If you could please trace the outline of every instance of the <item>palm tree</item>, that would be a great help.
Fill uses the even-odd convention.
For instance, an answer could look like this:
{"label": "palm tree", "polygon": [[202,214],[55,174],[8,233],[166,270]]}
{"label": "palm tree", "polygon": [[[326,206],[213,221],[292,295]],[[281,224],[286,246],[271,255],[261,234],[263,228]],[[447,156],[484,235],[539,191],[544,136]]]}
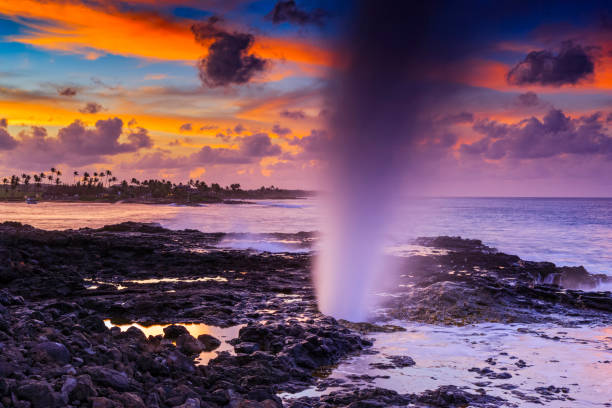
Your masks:
{"label": "palm tree", "polygon": [[76,178],[79,174],[78,171],[74,170],[76,171],[73,171],[73,183],[75,183]]}
{"label": "palm tree", "polygon": [[109,182],[109,178],[112,174],[112,172],[111,171],[107,169],[105,172],[106,180],[108,186],[110,186]]}

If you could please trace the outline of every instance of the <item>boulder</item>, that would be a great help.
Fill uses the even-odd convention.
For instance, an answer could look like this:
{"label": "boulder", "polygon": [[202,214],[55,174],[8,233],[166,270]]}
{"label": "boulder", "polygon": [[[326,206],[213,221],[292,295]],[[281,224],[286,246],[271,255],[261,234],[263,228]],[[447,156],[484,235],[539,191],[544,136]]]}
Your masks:
{"label": "boulder", "polygon": [[91,377],[95,383],[112,388],[119,391],[127,391],[130,387],[129,379],[125,373],[112,369],[104,367],[100,367],[96,366],[87,368],[87,372]]}
{"label": "boulder", "polygon": [[185,334],[189,334],[188,330],[183,326],[177,325],[171,325],[163,329],[165,337],[171,339],[176,339],[180,336]]}
{"label": "boulder", "polygon": [[31,381],[31,380],[26,383],[18,387],[16,394],[22,399],[30,402],[32,407],[33,408],[51,408],[59,406],[59,399],[49,384],[45,382]]}
{"label": "boulder", "polygon": [[65,381],[61,389],[62,397],[68,401],[85,401],[92,397],[96,396],[97,394],[89,375],[82,375],[76,378],[69,376]]}
{"label": "boulder", "polygon": [[221,345],[221,341],[213,336],[209,334],[203,334],[198,336],[198,340],[203,346],[203,351],[212,351],[219,347]]}
{"label": "boulder", "polygon": [[177,347],[184,353],[188,355],[198,354],[202,351],[203,345],[199,341],[189,334],[183,334],[177,338],[176,343]]}
{"label": "boulder", "polygon": [[122,403],[124,408],[146,408],[146,407],[141,397],[134,393],[133,393],[126,392],[121,394],[120,399]]}
{"label": "boulder", "polygon": [[53,361],[62,364],[66,364],[70,362],[71,358],[71,354],[68,350],[62,343],[50,342],[42,342],[35,346],[34,351],[35,355],[34,356],[36,360],[45,362],[49,361]]}

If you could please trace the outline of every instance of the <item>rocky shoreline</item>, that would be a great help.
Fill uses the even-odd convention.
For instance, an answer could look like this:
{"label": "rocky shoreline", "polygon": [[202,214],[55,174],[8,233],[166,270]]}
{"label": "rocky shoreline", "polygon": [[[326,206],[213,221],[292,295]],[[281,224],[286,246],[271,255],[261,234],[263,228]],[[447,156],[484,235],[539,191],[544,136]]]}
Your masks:
{"label": "rocky shoreline", "polygon": [[[345,357],[361,353],[376,353],[370,333],[404,330],[392,324],[396,320],[459,326],[479,322],[526,323],[550,322],[564,325],[609,324],[612,308],[610,292],[597,292],[598,284],[611,282],[606,275],[592,275],[582,268],[558,267],[548,262],[528,262],[485,246],[479,241],[448,237],[418,239],[417,244],[437,251],[404,259],[385,296],[379,313],[369,324],[339,321],[318,312],[310,277],[311,253],[261,253],[245,250],[221,250],[215,246],[227,236],[190,230],[172,231],[150,224],[125,223],[92,230],[44,231],[9,221],[0,226],[0,407],[188,408],[219,407],[309,407],[466,406],[495,407],[505,404],[500,398],[482,393],[473,393],[449,384],[420,394],[400,394],[391,390],[345,384],[344,389],[319,397],[304,397],[283,402],[278,394],[293,393],[314,386],[326,388],[326,372]],[[188,330],[190,323],[212,328],[237,328],[237,338],[224,340],[207,333],[194,337]],[[409,356],[381,358],[381,367],[407,367],[414,363]],[[311,233],[273,235],[299,241],[307,248],[317,236]],[[112,327],[135,323],[145,327],[163,324],[163,334],[148,336],[137,327]],[[204,364],[198,361],[200,354],[225,348]]]}

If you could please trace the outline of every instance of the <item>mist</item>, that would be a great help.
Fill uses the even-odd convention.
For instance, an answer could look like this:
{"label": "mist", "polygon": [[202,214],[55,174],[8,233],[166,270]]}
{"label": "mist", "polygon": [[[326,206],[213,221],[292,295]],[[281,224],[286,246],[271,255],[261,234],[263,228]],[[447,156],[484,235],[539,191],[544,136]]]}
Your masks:
{"label": "mist", "polygon": [[[447,82],[446,78],[460,74],[452,69],[452,63],[458,55],[464,57],[479,46],[486,30],[498,23],[508,10],[496,3],[495,10],[488,12],[486,3],[477,14],[460,2],[437,1],[416,3],[411,2],[362,0],[356,4],[353,15],[346,20],[346,34],[339,47],[343,69],[332,76],[328,99],[333,110],[328,126],[333,137],[328,154],[329,169],[325,182],[330,193],[324,207],[322,247],[314,268],[314,276],[320,311],[335,317],[355,321],[365,320],[372,305],[372,294],[378,282],[384,282],[390,275],[383,264],[384,237],[391,223],[399,192],[407,191],[418,194],[420,185],[436,182],[432,177],[425,178],[414,175],[423,173],[418,170],[428,159],[427,142],[434,130],[432,119],[458,87]],[[514,3],[513,8],[519,8],[520,4]]]}

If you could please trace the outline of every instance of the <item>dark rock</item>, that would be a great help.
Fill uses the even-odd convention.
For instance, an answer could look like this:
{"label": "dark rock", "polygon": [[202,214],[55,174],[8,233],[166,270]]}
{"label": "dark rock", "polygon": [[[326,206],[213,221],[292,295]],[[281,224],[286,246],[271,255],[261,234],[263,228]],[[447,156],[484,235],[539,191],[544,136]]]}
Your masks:
{"label": "dark rock", "polygon": [[65,381],[61,391],[62,395],[69,401],[86,401],[90,398],[96,396],[97,394],[89,375],[82,375],[76,378],[68,377]]}
{"label": "dark rock", "polygon": [[18,387],[16,393],[20,398],[30,402],[32,404],[32,408],[49,408],[58,407],[59,399],[49,384],[45,382],[29,381],[27,383]]}
{"label": "dark rock", "polygon": [[189,335],[189,333],[187,329],[183,326],[177,325],[171,325],[167,327],[166,326],[163,330],[165,338],[173,339],[177,339],[179,336],[184,335]]}
{"label": "dark rock", "polygon": [[71,359],[71,354],[68,350],[63,344],[55,342],[42,342],[35,346],[34,351],[36,359],[40,361],[54,361],[58,363],[65,364],[69,363]]}
{"label": "dark rock", "polygon": [[203,349],[202,345],[199,341],[189,334],[181,334],[176,340],[176,344],[179,349],[184,353],[188,355],[199,354]]}
{"label": "dark rock", "polygon": [[203,351],[212,351],[219,347],[221,345],[221,341],[209,334],[203,334],[198,336],[198,340],[203,346]]}
{"label": "dark rock", "polygon": [[130,387],[129,379],[125,373],[105,367],[94,366],[96,367],[87,367],[86,371],[91,377],[91,378],[95,383],[112,388],[119,391],[127,391]]}

